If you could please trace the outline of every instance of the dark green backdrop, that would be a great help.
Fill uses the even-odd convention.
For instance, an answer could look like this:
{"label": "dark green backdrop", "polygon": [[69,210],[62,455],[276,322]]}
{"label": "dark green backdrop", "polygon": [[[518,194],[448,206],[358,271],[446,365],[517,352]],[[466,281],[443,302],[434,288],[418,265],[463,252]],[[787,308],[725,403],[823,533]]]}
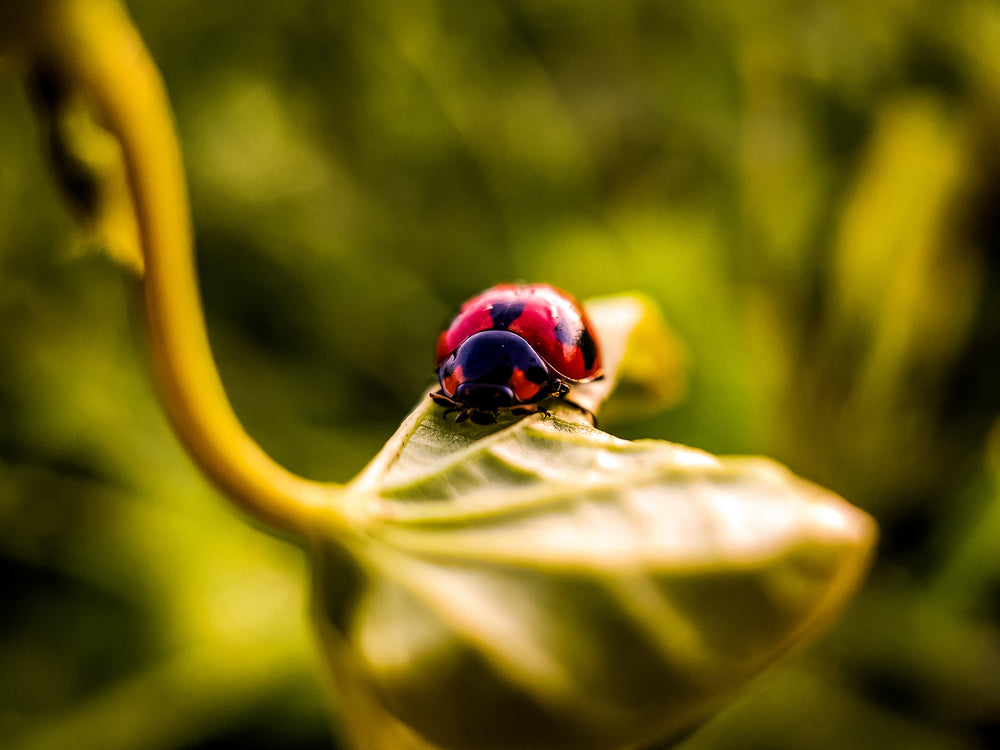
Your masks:
{"label": "dark green backdrop", "polygon": [[[566,0],[284,0],[132,0],[128,4],[168,82],[188,167],[205,301],[216,356],[238,412],[265,448],[298,473],[344,481],[364,464],[433,381],[433,340],[458,301],[500,280],[555,282],[581,297],[636,289],[659,301],[685,350],[687,395],[668,413],[604,426],[622,436],[667,438],[720,453],[767,453],[875,514],[884,529],[879,556],[866,588],[827,638],[774,668],[684,745],[685,750],[974,750],[1000,746],[1000,4],[988,0],[805,3],[779,0],[738,3]],[[323,685],[308,627],[305,565],[297,551],[252,530],[202,481],[175,443],[155,405],[133,280],[80,241],[48,175],[32,110],[16,75],[0,76],[0,745],[6,748],[302,749],[331,747]]]}

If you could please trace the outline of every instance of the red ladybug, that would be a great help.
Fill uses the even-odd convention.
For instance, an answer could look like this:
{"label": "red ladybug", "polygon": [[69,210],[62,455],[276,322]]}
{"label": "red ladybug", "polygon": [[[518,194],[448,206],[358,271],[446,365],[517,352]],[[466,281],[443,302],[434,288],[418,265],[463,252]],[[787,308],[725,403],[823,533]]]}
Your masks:
{"label": "red ladybug", "polygon": [[580,304],[569,294],[547,284],[503,284],[491,288],[466,302],[437,342],[436,361],[440,390],[429,395],[435,402],[459,414],[456,421],[470,420],[478,424],[492,424],[501,411],[522,415],[540,411],[538,403],[548,396],[564,396],[573,385],[594,380],[602,376],[601,356],[592,328]]}

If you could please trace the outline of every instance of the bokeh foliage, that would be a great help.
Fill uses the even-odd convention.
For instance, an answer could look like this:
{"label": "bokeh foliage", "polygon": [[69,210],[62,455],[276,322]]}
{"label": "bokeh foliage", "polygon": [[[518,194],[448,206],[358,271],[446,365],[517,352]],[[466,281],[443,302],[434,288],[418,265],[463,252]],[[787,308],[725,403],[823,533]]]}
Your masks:
{"label": "bokeh foliage", "polygon": [[[689,382],[686,400],[667,414],[604,426],[623,436],[666,438],[720,453],[765,453],[839,492],[877,517],[885,537],[869,585],[825,641],[777,667],[686,743],[684,748],[988,748],[1000,742],[1000,152],[1000,6],[988,0],[863,3],[554,2],[289,0],[283,3],[130,1],[128,5],[168,81],[188,166],[207,315],[223,378],[248,429],[281,461],[306,476],[344,481],[362,467],[430,383],[434,337],[459,300],[501,279],[546,280],[586,296],[636,288],[659,302],[687,351]],[[252,530],[230,514],[178,449],[156,405],[128,278],[80,242],[50,180],[27,95],[12,75],[0,77],[0,548],[5,605],[0,637],[0,745],[21,748],[329,748],[316,652],[306,626],[305,568],[295,550]]]}

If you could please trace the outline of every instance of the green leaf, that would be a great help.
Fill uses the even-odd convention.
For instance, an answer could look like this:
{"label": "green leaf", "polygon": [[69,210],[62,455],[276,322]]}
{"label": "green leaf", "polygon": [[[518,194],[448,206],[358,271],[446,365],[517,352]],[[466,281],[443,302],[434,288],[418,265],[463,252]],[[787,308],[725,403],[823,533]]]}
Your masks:
{"label": "green leaf", "polygon": [[686,377],[683,348],[660,313],[655,303],[644,295],[630,294],[604,297],[588,300],[585,306],[589,317],[599,333],[605,367],[605,378],[578,387],[574,390],[573,401],[595,414],[601,409],[603,419],[613,421],[621,417],[634,418],[659,411],[676,403],[684,393]]}
{"label": "green leaf", "polygon": [[[95,43],[103,50],[116,47],[123,22],[121,5],[114,0],[0,0],[0,63],[10,59],[26,70],[30,93],[38,113],[53,175],[83,233],[81,247],[100,251],[140,275],[144,267],[138,223],[121,147],[116,137],[107,130],[94,100],[95,66],[89,56]],[[117,58],[116,65],[135,66],[135,59],[130,58],[124,63]],[[130,48],[128,55],[136,55],[135,48]]]}
{"label": "green leaf", "polygon": [[37,62],[33,69],[32,86],[37,108],[46,132],[50,162],[54,175],[84,234],[83,245],[106,253],[113,259],[136,273],[142,274],[143,262],[139,232],[120,147],[116,139],[97,122],[84,93],[59,67],[45,62]]}
{"label": "green leaf", "polygon": [[676,735],[700,720],[789,647],[820,632],[858,586],[876,536],[873,520],[836,496],[763,459],[719,459],[696,450],[660,441],[623,441],[590,426],[580,409],[556,403],[549,413],[485,427],[447,420],[428,400],[415,411],[375,461],[349,486],[344,508],[358,534],[320,540],[316,559],[320,629],[360,748],[468,750],[561,749],[598,750],[640,747]]}

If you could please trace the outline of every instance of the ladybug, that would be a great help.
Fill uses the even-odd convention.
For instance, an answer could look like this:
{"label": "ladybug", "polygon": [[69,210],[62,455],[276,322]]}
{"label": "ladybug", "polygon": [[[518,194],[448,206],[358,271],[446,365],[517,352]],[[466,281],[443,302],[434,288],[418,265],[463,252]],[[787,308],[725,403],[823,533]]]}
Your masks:
{"label": "ladybug", "polygon": [[502,284],[491,288],[464,303],[459,313],[437,340],[436,370],[441,388],[429,396],[449,412],[458,412],[457,422],[468,420],[481,425],[494,423],[501,411],[520,416],[540,411],[539,402],[550,396],[564,396],[573,385],[591,381],[602,377],[601,357],[592,326],[579,303],[568,293],[546,284]]}

